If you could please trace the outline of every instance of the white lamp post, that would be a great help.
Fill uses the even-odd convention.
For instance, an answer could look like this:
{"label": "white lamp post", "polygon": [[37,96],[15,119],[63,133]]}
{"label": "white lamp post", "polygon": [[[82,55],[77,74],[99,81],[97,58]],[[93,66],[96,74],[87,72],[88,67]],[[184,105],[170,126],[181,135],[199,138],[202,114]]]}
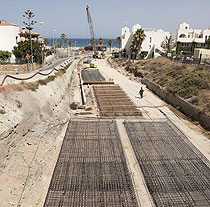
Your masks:
{"label": "white lamp post", "polygon": [[[43,37],[41,37],[42,43],[42,48],[41,52],[42,58],[42,65],[44,63],[44,59],[43,50],[44,41]],[[40,22],[40,29],[43,24],[44,26],[44,22]]]}
{"label": "white lamp post", "polygon": [[55,29],[51,31],[53,31],[53,42],[54,56],[56,57],[55,42],[55,38],[56,30]]}

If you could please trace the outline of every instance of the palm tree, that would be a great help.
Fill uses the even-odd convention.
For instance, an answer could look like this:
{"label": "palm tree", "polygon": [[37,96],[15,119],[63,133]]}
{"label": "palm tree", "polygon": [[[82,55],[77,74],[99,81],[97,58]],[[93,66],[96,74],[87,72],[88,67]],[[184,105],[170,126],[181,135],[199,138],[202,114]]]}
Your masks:
{"label": "palm tree", "polygon": [[111,49],[112,47],[113,41],[111,39],[107,41],[109,42],[108,43],[110,47],[110,51],[111,53]]}
{"label": "palm tree", "polygon": [[66,40],[66,36],[63,32],[61,35],[62,36],[60,36],[63,41],[63,46],[64,48],[64,43]]}
{"label": "palm tree", "polygon": [[166,37],[162,43],[161,42],[161,46],[164,50],[166,54],[171,53],[169,52],[173,52],[172,51],[175,46],[175,41],[172,37],[171,35],[170,37]]}
{"label": "palm tree", "polygon": [[66,42],[69,47],[73,46],[72,45],[72,44],[71,40],[67,39],[66,38]]}
{"label": "palm tree", "polygon": [[119,35],[116,39],[117,44],[118,43],[120,49],[121,43],[121,37]]}
{"label": "palm tree", "polygon": [[130,47],[130,49],[133,59],[132,57],[133,61],[135,59],[134,55],[137,56],[138,52],[137,44],[136,44],[135,40],[133,40]]}
{"label": "palm tree", "polygon": [[138,29],[133,36],[133,40],[134,40],[133,44],[135,44],[137,51],[137,56],[140,54],[141,46],[143,42],[146,37],[145,32],[144,34],[144,30],[140,29]]}
{"label": "palm tree", "polygon": [[104,40],[101,38],[99,40],[99,45],[102,45]]}
{"label": "palm tree", "polygon": [[45,38],[44,39],[44,45],[46,46],[50,43],[49,39]]}

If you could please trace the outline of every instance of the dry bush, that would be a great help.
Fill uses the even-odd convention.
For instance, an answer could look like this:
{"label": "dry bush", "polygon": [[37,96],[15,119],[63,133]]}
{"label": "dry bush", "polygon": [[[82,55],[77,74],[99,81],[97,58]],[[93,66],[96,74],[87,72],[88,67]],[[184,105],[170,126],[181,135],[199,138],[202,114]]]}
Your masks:
{"label": "dry bush", "polygon": [[198,104],[196,106],[205,111],[210,112],[210,73],[209,69],[205,66],[195,66],[182,63],[178,62],[171,61],[170,59],[163,57],[159,57],[155,59],[141,60],[136,60],[135,63],[128,61],[117,59],[119,60],[113,60],[120,66],[124,64],[124,68],[129,72],[139,77],[143,77],[148,79],[156,83],[171,92],[178,95],[183,98],[189,98],[193,96],[198,96]]}
{"label": "dry bush", "polygon": [[21,84],[10,84],[12,85],[7,85],[4,87],[6,92],[23,91],[25,90],[25,89],[23,85]]}

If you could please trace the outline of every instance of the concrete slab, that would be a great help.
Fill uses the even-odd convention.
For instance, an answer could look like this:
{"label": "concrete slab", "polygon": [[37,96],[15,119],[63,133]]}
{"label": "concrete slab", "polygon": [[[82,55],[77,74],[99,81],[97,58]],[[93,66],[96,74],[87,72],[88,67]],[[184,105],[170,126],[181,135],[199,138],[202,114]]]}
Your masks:
{"label": "concrete slab", "polygon": [[132,147],[126,131],[123,124],[123,120],[122,119],[116,121],[118,129],[119,135],[120,133],[121,142],[123,147],[127,162],[130,173],[135,186],[135,192],[138,199],[139,205],[139,206],[146,207],[150,207],[155,206],[153,202],[150,194],[147,187],[142,173]]}

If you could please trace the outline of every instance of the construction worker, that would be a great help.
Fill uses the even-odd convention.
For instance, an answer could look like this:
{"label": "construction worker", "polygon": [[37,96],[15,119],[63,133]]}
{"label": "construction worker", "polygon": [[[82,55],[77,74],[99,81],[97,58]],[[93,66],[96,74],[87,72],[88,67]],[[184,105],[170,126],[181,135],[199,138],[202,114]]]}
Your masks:
{"label": "construction worker", "polygon": [[139,90],[140,98],[143,98],[143,95],[144,91],[142,87],[141,86],[140,92]]}

